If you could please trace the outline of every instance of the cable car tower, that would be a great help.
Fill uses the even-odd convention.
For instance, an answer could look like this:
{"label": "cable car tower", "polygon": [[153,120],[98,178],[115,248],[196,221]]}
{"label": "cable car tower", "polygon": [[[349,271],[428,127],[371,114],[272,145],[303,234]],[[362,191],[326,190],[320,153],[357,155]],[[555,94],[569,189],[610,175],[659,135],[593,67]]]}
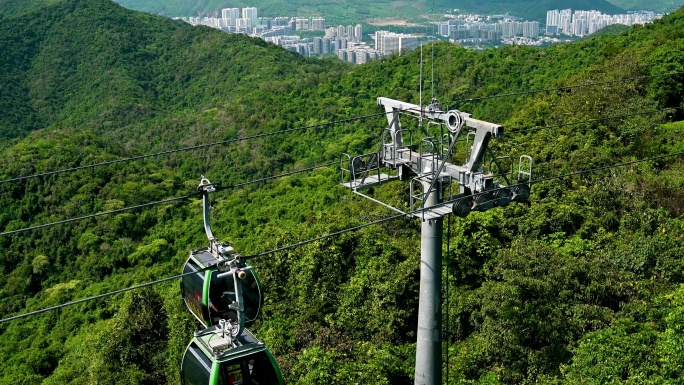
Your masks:
{"label": "cable car tower", "polygon": [[[502,138],[504,130],[501,125],[475,119],[469,114],[455,110],[444,111],[434,98],[427,107],[381,97],[376,101],[385,111],[389,125],[383,132],[377,152],[354,156],[343,154],[340,160],[341,184],[355,193],[391,209],[422,220],[421,235],[421,262],[415,378],[415,385],[441,385],[441,267],[443,227],[443,217],[450,214],[465,217],[472,211],[485,211],[497,206],[506,206],[512,201],[525,201],[529,199],[532,176],[532,157],[524,155],[519,158],[516,170],[510,157],[496,157],[488,146],[491,138]],[[406,212],[367,195],[361,191],[396,180],[410,182],[410,211]],[[400,115],[416,116],[425,136],[416,146],[413,142],[413,130],[402,128]],[[460,143],[465,143],[465,161],[458,165],[454,159],[454,146],[460,137]],[[452,193],[453,185],[458,185],[458,192]],[[510,169],[502,168],[505,161],[510,165]]]}

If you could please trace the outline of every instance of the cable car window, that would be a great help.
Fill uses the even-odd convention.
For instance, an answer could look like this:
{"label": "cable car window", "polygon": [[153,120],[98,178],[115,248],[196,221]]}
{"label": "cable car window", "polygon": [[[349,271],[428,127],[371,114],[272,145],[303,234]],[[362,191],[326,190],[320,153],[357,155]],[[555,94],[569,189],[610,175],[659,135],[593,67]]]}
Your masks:
{"label": "cable car window", "polygon": [[182,363],[181,375],[184,385],[205,385],[209,383],[212,363],[196,345],[192,343],[187,350]]}
{"label": "cable car window", "polygon": [[267,355],[264,352],[248,356],[239,361],[234,360],[221,364],[220,373],[220,377],[218,385],[273,385],[278,384],[278,377]]}
{"label": "cable car window", "polygon": [[208,319],[207,309],[203,304],[204,278],[204,274],[198,271],[197,264],[189,258],[182,272],[187,273],[194,271],[198,273],[185,276],[181,279],[183,298],[191,312],[201,319],[205,324]]}
{"label": "cable car window", "polygon": [[212,313],[212,317],[217,319],[213,320],[214,325],[218,323],[218,319],[224,319],[233,321],[237,321],[237,316],[234,310],[229,309],[229,305],[235,301],[235,295],[233,283],[233,280],[229,277],[218,278],[218,272],[213,270],[211,277],[211,282],[209,296],[210,306]]}
{"label": "cable car window", "polygon": [[[228,275],[218,278],[219,272],[213,271],[211,277],[211,282],[209,295],[212,323],[217,324],[220,318],[233,321],[237,321],[237,315],[235,310],[229,309],[229,305],[236,301],[233,276]],[[257,281],[256,274],[253,270],[248,270],[245,279],[241,280],[244,310],[243,314],[247,327],[256,319],[259,312],[262,300],[262,295]]]}
{"label": "cable car window", "polygon": [[242,367],[242,363],[240,362],[231,361],[231,362],[221,364],[218,385],[237,385],[250,384],[244,381],[247,377]]}
{"label": "cable car window", "polygon": [[250,376],[251,384],[265,385],[278,384],[278,376],[268,356],[265,352],[262,352],[257,355],[250,357],[249,365],[250,369]]}

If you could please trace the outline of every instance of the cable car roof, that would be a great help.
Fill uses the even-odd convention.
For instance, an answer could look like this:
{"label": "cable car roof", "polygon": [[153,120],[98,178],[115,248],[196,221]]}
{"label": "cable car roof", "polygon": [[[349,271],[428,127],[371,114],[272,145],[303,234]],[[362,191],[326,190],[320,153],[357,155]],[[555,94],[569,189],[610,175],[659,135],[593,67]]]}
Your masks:
{"label": "cable car roof", "polygon": [[203,248],[205,249],[194,250],[191,252],[191,256],[198,264],[201,268],[205,268],[217,265],[218,261],[212,254],[208,248]]}
{"label": "cable car roof", "polygon": [[220,333],[219,327],[215,326],[196,333],[194,340],[196,341],[198,347],[210,358],[215,361],[223,362],[238,358],[242,358],[249,355],[267,350],[265,344],[253,335],[249,330],[245,329],[237,338],[236,346],[228,348],[224,350],[215,350],[212,346],[212,341],[215,342],[220,339]]}

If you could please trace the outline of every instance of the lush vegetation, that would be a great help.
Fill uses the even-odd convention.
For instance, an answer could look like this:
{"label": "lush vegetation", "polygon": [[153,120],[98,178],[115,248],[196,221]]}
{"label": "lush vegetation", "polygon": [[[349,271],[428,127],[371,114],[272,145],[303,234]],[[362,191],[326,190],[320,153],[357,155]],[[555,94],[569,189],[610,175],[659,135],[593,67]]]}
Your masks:
{"label": "lush vegetation", "polygon": [[657,12],[670,12],[676,9],[680,4],[675,1],[669,0],[656,0],[652,1],[634,0],[608,0],[613,4],[623,9],[628,10],[649,10]]}
{"label": "lush vegetation", "polygon": [[[0,151],[1,179],[297,127],[316,126],[288,133],[81,171],[0,184],[0,232],[188,194],[196,188],[201,173],[224,186],[338,159],[341,152],[356,153],[373,150],[386,123],[381,116],[327,126],[318,123],[379,112],[374,99],[380,95],[417,103],[419,96],[419,52],[408,53],[353,67],[340,62],[306,59],[260,41],[130,11],[105,0],[68,0],[33,13],[6,19],[0,26]],[[684,266],[682,260],[684,162],[674,157],[535,184],[530,206],[518,204],[450,221],[449,243],[444,245],[444,336],[448,350],[449,383],[673,383],[681,377]],[[509,134],[494,147],[498,155],[532,154],[538,178],[683,150],[681,109],[575,124],[593,119],[682,106],[682,74],[561,91],[456,103],[464,98],[684,71],[684,11],[650,25],[548,49],[509,47],[477,53],[444,43],[435,45],[435,95],[453,107],[507,125]],[[254,260],[266,289],[263,312],[253,330],[273,350],[289,383],[411,384],[417,314],[420,224],[402,219]],[[180,358],[196,324],[181,303],[177,281],[88,303],[0,325],[0,384],[177,383]],[[191,249],[205,247],[199,201],[190,200],[0,237],[0,317],[5,317],[177,274]],[[324,168],[307,175],[297,175],[214,194],[214,231],[244,254],[260,252],[384,217],[388,210],[339,188],[337,169]],[[397,184],[374,189],[373,196],[401,207],[408,204],[408,186]],[[523,131],[548,124],[552,128]]]}
{"label": "lush vegetation", "polygon": [[0,19],[11,16],[37,10],[47,5],[56,3],[60,0],[32,0],[26,1],[4,0],[0,0]]}
{"label": "lush vegetation", "polygon": [[546,10],[572,7],[574,9],[593,9],[608,13],[619,13],[623,10],[606,0],[575,0],[570,6],[567,2],[556,0],[535,1],[531,0],[505,0],[482,2],[472,0],[460,1],[456,5],[452,1],[442,0],[431,1],[423,0],[412,2],[381,0],[369,2],[356,0],[336,1],[289,1],[241,0],[230,2],[219,0],[192,1],[188,0],[117,0],[117,2],[129,8],[162,15],[173,16],[220,15],[220,8],[256,6],[263,15],[274,16],[278,15],[293,16],[297,15],[310,16],[320,15],[333,25],[366,22],[376,19],[399,19],[425,23],[425,16],[433,14],[433,7],[438,15],[457,8],[464,12],[472,12],[484,14],[510,14],[532,20],[545,21]]}

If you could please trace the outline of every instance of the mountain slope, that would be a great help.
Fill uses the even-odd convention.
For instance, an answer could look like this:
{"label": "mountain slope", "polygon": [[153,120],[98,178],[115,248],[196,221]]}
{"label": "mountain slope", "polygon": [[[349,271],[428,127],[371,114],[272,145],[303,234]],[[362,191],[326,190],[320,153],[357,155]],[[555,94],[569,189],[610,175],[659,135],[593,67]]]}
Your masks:
{"label": "mountain slope", "polygon": [[[1,90],[0,137],[17,137],[33,129],[57,125],[88,126],[92,128],[111,129],[155,116],[161,108],[167,112],[198,109],[217,100],[227,103],[246,91],[257,88],[266,81],[260,77],[290,79],[300,75],[302,71],[318,71],[322,68],[333,69],[345,65],[339,62],[332,66],[320,61],[307,67],[299,66],[306,59],[259,40],[239,35],[229,36],[208,28],[193,28],[185,23],[139,13],[132,13],[107,1],[67,1],[44,10],[45,17],[29,16],[9,19],[0,26],[0,49],[7,53],[0,61],[0,81],[9,85]],[[216,63],[220,68],[205,68],[207,60]],[[15,35],[30,35],[30,41],[16,39]],[[73,32],[73,25],[80,25],[80,32]]]}
{"label": "mountain slope", "polygon": [[0,19],[20,14],[25,13],[39,9],[48,5],[57,3],[61,0],[28,0],[24,1],[6,0],[0,0]]}
{"label": "mountain slope", "polygon": [[682,6],[682,3],[676,0],[656,0],[652,1],[636,0],[608,0],[614,5],[626,10],[645,10],[664,13],[671,12]]}
{"label": "mountain slope", "polygon": [[[574,0],[570,1],[552,0],[535,1],[527,0],[496,0],[494,1],[481,2],[473,1],[459,2],[458,6],[462,11],[466,11],[487,14],[509,14],[531,20],[536,20],[544,23],[546,20],[546,11],[554,9],[562,9],[571,8],[574,10],[597,10],[609,14],[623,13],[622,9],[604,0],[595,1],[591,0]],[[442,7],[448,9],[450,2],[437,2]]]}
{"label": "mountain slope", "polygon": [[[429,1],[421,1],[408,3],[385,0],[379,0],[372,2],[364,2],[356,0],[347,0],[343,2],[313,1],[300,2],[268,1],[258,0],[256,1],[239,1],[231,3],[230,7],[257,7],[261,15],[276,16],[283,15],[296,16],[319,15],[325,17],[330,25],[365,22],[375,18],[403,18],[415,21],[424,21],[423,16],[431,14],[433,3]],[[551,9],[568,8],[589,10],[593,9],[612,14],[623,12],[620,8],[604,0],[575,0],[571,1],[547,0],[542,1],[526,0],[500,0],[481,2],[469,0],[456,3],[438,0],[433,4],[438,14],[457,8],[464,12],[474,12],[484,14],[502,14],[507,13],[532,20],[545,21],[546,11]],[[186,0],[165,0],[161,1],[139,0],[116,0],[127,8],[170,16],[219,15],[221,9],[228,6],[219,0],[208,0],[201,2]]]}

